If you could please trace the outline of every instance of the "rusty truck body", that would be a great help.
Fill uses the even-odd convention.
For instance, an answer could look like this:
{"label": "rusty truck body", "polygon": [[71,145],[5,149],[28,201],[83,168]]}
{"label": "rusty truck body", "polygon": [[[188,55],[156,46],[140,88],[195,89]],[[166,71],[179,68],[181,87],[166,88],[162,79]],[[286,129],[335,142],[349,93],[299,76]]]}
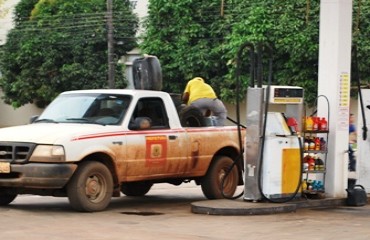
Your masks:
{"label": "rusty truck body", "polygon": [[0,129],[0,205],[8,205],[20,194],[29,194],[68,197],[71,206],[78,211],[102,211],[108,206],[112,197],[119,197],[122,193],[128,196],[141,196],[146,194],[154,184],[166,182],[177,185],[194,180],[201,188],[205,196],[210,199],[232,196],[238,184],[242,184],[241,164],[234,164],[241,156],[241,146],[238,139],[238,128],[234,126],[217,127],[213,126],[201,127],[182,127],[174,102],[169,94],[161,91],[139,90],[124,90],[82,90],[65,92],[59,95],[45,110],[40,116],[29,124]]}

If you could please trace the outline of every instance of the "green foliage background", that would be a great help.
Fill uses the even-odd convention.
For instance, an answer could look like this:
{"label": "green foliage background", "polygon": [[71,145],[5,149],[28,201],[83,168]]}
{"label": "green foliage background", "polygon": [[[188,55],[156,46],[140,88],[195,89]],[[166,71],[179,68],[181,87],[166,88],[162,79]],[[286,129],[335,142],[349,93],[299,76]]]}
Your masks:
{"label": "green foliage background", "polygon": [[[316,98],[317,94],[319,40],[319,1],[305,0],[287,0],[283,1],[269,0],[258,1],[250,0],[236,0],[224,1],[225,5],[221,6],[222,1],[216,0],[203,1],[187,0],[150,0],[149,11],[149,16],[146,21],[147,31],[143,38],[141,46],[144,52],[158,56],[162,64],[165,90],[172,92],[181,92],[188,80],[196,76],[204,76],[216,90],[223,100],[234,102],[236,85],[236,55],[241,45],[246,42],[256,44],[260,42],[271,46],[273,50],[273,84],[301,86],[305,88],[305,101],[312,104]],[[370,1],[356,0],[354,4],[354,26],[359,23],[358,28],[353,38],[354,44],[357,44],[359,53],[360,75],[365,82],[369,81],[369,51],[370,45],[367,39],[370,32],[369,20],[370,8]],[[250,61],[247,51],[242,56],[241,75],[242,96],[244,95],[249,82],[249,67]],[[267,80],[268,70],[267,60],[271,56],[264,54],[264,84]]]}
{"label": "green foliage background", "polygon": [[[6,44],[3,46],[0,65],[1,76],[0,84],[5,94],[5,101],[15,107],[21,106],[27,103],[36,102],[39,106],[43,106],[49,102],[62,91],[78,89],[99,88],[106,88],[108,84],[107,77],[107,49],[106,0],[22,0],[17,6],[15,12],[15,28],[8,34]],[[115,56],[121,56],[136,46],[136,40],[135,36],[138,25],[138,18],[133,14],[131,6],[128,0],[113,0],[114,13],[113,18],[115,29],[116,42],[122,43],[115,46]],[[116,87],[125,87],[125,81],[121,65],[116,66]]]}
{"label": "green foliage background", "polygon": [[[319,39],[319,12],[320,2],[312,0],[286,0],[282,1],[270,0],[230,0],[226,1],[214,0],[201,1],[191,0],[149,0],[148,16],[145,22],[146,30],[140,42],[140,47],[144,53],[155,55],[159,58],[162,67],[164,91],[178,93],[182,92],[188,80],[196,76],[202,76],[211,84],[222,99],[229,102],[235,102],[236,85],[236,55],[241,45],[247,41],[257,45],[261,42],[273,48],[273,55],[264,54],[264,84],[267,80],[268,60],[271,56],[273,60],[273,84],[301,86],[305,88],[305,101],[312,104],[317,95]],[[8,35],[7,41],[0,52],[0,70],[2,74],[0,85],[5,94],[5,101],[16,107],[35,102],[42,106],[46,104],[59,93],[66,90],[107,87],[107,57],[106,0],[21,0],[16,9],[15,21],[16,26]],[[370,45],[368,39],[370,32],[370,1],[353,0],[353,43],[357,46],[361,81],[368,86],[370,71]],[[114,46],[117,58],[138,45],[135,36],[138,25],[138,19],[133,13],[128,0],[114,0],[114,12],[115,40],[124,44]],[[241,97],[245,96],[246,88],[250,84],[249,71],[250,62],[247,50],[242,54],[241,75]],[[118,65],[116,71],[116,87],[124,87],[125,83],[122,67]]]}

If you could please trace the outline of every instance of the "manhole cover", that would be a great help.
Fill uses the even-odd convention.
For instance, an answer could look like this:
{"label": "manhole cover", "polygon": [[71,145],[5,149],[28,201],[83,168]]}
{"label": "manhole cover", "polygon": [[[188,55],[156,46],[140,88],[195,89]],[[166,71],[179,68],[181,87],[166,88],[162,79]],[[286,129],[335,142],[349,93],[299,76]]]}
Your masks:
{"label": "manhole cover", "polygon": [[148,216],[161,215],[165,214],[164,213],[154,212],[148,212],[137,211],[133,212],[121,212],[121,214],[132,215]]}

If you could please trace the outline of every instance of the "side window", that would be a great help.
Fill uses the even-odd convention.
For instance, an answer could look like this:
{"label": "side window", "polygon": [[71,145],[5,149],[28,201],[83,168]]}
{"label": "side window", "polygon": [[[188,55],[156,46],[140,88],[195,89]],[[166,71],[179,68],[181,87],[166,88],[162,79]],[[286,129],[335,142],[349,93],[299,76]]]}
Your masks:
{"label": "side window", "polygon": [[141,117],[149,118],[151,121],[151,129],[165,128],[169,128],[168,119],[163,101],[159,98],[143,98],[138,101],[138,102],[133,115],[131,121],[134,122],[136,118]]}

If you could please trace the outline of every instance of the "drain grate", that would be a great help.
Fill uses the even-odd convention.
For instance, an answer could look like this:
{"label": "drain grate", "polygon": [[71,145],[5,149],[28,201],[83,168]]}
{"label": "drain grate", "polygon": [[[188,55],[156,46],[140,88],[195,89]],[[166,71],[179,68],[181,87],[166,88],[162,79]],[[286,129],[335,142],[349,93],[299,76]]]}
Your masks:
{"label": "drain grate", "polygon": [[153,212],[146,212],[140,211],[137,211],[133,212],[121,212],[121,214],[130,215],[148,216],[162,215],[165,213]]}

